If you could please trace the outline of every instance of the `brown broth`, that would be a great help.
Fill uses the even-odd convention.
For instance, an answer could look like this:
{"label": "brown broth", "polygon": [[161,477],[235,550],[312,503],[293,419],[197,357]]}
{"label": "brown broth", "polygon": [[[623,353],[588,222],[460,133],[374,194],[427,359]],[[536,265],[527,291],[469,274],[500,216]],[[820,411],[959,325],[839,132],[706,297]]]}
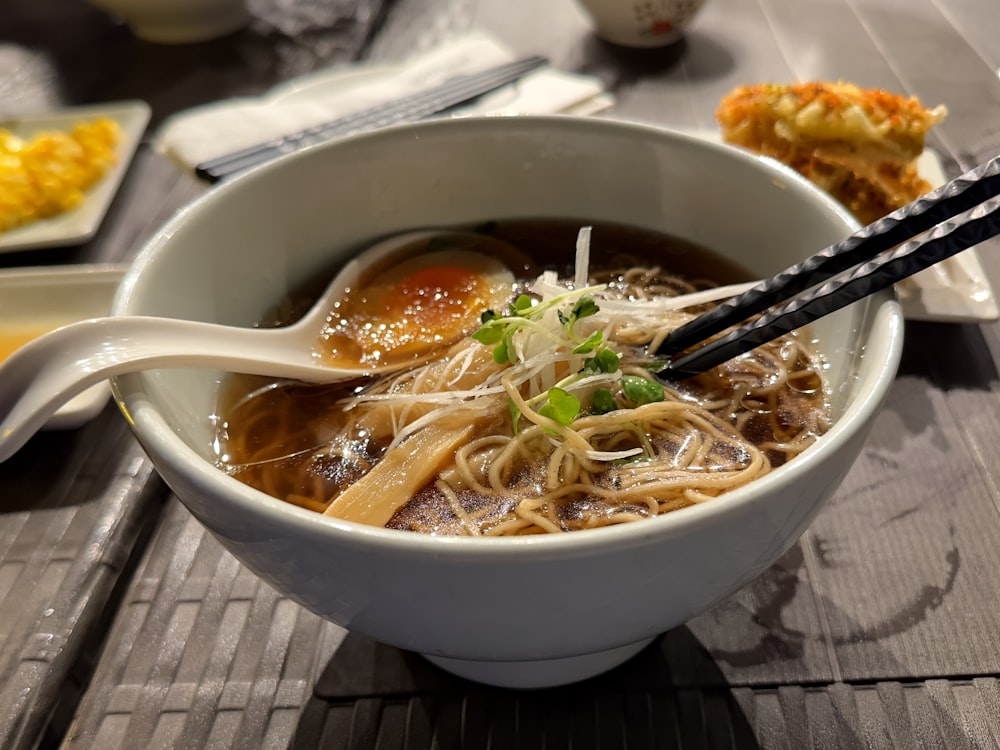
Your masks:
{"label": "brown broth", "polygon": [[[334,386],[285,385],[271,388],[247,402],[247,395],[265,387],[269,380],[232,375],[226,382],[219,402],[219,464],[233,476],[269,494],[321,512],[327,503],[316,498],[332,499],[359,477],[358,466],[377,464],[386,446],[361,434],[344,435],[345,417],[337,402],[362,383]],[[494,222],[474,228],[477,232],[513,244],[520,253],[504,259],[518,279],[532,279],[545,269],[557,270],[561,276],[571,275],[576,236],[581,226],[592,225],[591,270],[597,272],[633,266],[659,267],[699,288],[750,280],[750,274],[719,255],[688,242],[661,233],[619,225],[577,221],[532,219]],[[777,397],[766,416],[754,412],[759,407],[744,393],[760,375],[732,362],[678,386],[682,397],[694,401],[710,391],[715,399],[728,399],[735,405],[732,420],[744,437],[759,446],[796,432],[803,424],[808,432],[818,434],[825,430],[826,404],[820,375],[813,371]],[[395,514],[388,527],[442,534],[459,533],[461,523],[431,482]],[[607,512],[596,499],[584,497],[567,502],[559,513],[566,529],[583,528],[590,512]],[[282,301],[266,324],[280,324],[296,319],[315,296],[304,292]],[[467,512],[503,514],[507,507],[482,510],[496,500],[464,490],[458,500]],[[351,463],[329,455],[318,457],[315,448],[326,445],[335,434],[339,449],[348,448],[355,460]],[[781,450],[764,449],[773,466],[785,461]],[[261,470],[255,462],[270,461],[286,470]],[[241,413],[248,403],[256,417],[245,420]],[[285,435],[285,442],[275,441],[274,434]],[[317,289],[325,285],[326,278],[317,281]]]}
{"label": "brown broth", "polygon": [[517,274],[532,278],[545,269],[556,269],[562,277],[572,272],[573,250],[580,227],[587,225],[593,226],[590,245],[596,268],[613,268],[638,262],[643,265],[659,265],[672,274],[683,278],[698,286],[714,286],[753,280],[753,274],[715,252],[686,240],[658,232],[620,224],[599,223],[568,219],[523,219],[490,223],[476,228],[484,233],[512,244],[534,261],[534,265],[516,270]]}

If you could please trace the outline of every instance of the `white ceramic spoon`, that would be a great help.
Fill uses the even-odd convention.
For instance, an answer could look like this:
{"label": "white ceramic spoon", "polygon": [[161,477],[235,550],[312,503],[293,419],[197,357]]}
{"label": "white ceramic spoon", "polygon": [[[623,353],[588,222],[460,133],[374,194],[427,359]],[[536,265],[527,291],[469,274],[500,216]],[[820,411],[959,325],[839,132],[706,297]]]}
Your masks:
{"label": "white ceramic spoon", "polygon": [[295,324],[273,329],[247,328],[178,319],[147,317],[112,317],[92,319],[64,326],[35,340],[18,350],[0,366],[0,463],[11,457],[62,405],[91,386],[116,375],[155,368],[191,367],[327,383],[403,368],[413,363],[378,370],[334,368],[320,363],[313,356],[313,346],[325,323],[332,306],[369,268],[413,241],[442,233],[455,234],[454,230],[423,230],[390,237],[363,251],[344,266],[310,310]]}

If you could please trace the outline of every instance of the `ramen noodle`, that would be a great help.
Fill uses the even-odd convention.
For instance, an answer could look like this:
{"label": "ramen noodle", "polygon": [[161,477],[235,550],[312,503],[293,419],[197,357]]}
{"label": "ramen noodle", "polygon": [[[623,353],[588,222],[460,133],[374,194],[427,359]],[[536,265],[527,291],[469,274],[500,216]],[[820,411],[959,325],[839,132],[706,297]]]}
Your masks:
{"label": "ramen noodle", "polygon": [[[335,517],[379,526],[442,535],[501,536],[575,531],[646,519],[710,500],[760,477],[806,450],[827,428],[828,413],[819,360],[805,332],[790,334],[692,379],[665,386],[654,374],[660,363],[651,353],[665,334],[727,294],[719,285],[745,279],[745,274],[707,251],[661,234],[601,223],[579,230],[579,221],[534,220],[493,223],[477,233],[438,237],[433,248],[414,249],[418,262],[397,264],[338,306],[317,344],[319,356],[328,357],[331,331],[338,331],[334,361],[383,356],[393,346],[414,360],[396,373],[328,387],[235,376],[226,382],[216,419],[219,465],[234,477],[277,498]],[[435,339],[425,326],[445,315],[450,332]],[[502,258],[485,240],[513,248],[510,257]],[[388,331],[384,352],[372,330]]]}

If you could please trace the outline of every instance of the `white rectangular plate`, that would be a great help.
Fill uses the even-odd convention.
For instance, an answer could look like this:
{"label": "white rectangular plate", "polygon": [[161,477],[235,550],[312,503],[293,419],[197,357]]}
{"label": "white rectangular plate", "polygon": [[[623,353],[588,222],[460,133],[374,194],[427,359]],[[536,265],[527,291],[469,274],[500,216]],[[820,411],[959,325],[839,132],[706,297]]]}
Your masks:
{"label": "white rectangular plate", "polygon": [[0,127],[8,130],[18,137],[29,138],[44,130],[68,131],[77,123],[103,117],[117,121],[123,132],[117,147],[117,161],[104,177],[86,193],[85,199],[71,210],[0,233],[0,253],[56,246],[83,244],[96,233],[133,157],[150,117],[150,106],[143,101],[126,101],[65,109],[54,112],[20,116],[10,120],[0,121]]}
{"label": "white rectangular plate", "polygon": [[[125,272],[124,266],[104,264],[82,264],[78,265],[26,268],[0,271],[0,335],[27,330],[35,331],[50,330],[76,321],[109,315],[114,295]],[[68,429],[80,426],[100,412],[110,396],[110,388],[106,382],[95,386],[80,394],[62,407],[47,423],[43,429]]]}

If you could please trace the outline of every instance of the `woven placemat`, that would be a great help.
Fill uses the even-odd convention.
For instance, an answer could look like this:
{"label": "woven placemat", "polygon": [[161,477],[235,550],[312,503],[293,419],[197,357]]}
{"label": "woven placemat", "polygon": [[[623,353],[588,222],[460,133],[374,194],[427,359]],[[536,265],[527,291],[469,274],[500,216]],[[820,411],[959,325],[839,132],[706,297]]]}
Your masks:
{"label": "woven placemat", "polygon": [[16,456],[0,466],[0,477],[7,492],[0,500],[0,636],[0,748],[32,748],[66,698],[80,689],[86,670],[81,673],[81,658],[109,624],[114,593],[133,552],[152,528],[167,493],[145,456],[127,433],[124,421],[111,405],[97,419],[78,431],[39,434]]}
{"label": "woven placemat", "polygon": [[[172,500],[123,601],[96,670],[63,747],[104,749],[144,747],[439,748],[787,748],[971,748],[1000,746],[1000,687],[994,677],[848,683],[827,680],[828,671],[795,659],[778,659],[765,680],[761,665],[748,665],[741,680],[725,674],[728,643],[757,643],[760,613],[752,611],[753,586],[694,621],[663,635],[631,661],[603,675],[568,687],[534,691],[500,690],[472,683],[442,672],[420,656],[381,644],[325,621],[276,593],[228,554],[176,500]],[[796,563],[795,549],[755,584],[772,589]],[[738,629],[735,634],[714,630],[717,621]],[[737,624],[732,612],[744,612],[744,623]]]}

